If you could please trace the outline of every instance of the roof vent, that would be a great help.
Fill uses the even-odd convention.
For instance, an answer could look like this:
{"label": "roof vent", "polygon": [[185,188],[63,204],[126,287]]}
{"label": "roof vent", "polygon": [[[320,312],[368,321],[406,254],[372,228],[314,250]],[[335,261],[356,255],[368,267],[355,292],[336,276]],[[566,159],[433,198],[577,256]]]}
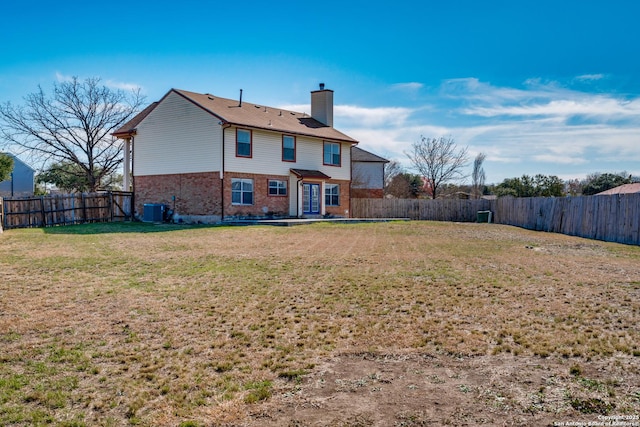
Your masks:
{"label": "roof vent", "polygon": [[325,85],[324,83],[320,83],[319,86],[320,90],[324,90],[325,86]]}

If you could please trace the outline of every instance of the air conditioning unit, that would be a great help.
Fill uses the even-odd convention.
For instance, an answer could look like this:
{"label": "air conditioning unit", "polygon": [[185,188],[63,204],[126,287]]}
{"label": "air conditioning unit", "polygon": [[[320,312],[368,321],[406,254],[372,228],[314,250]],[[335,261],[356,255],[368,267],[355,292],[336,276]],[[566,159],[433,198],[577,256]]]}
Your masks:
{"label": "air conditioning unit", "polygon": [[165,205],[161,204],[144,204],[143,218],[143,222],[163,222],[164,219]]}

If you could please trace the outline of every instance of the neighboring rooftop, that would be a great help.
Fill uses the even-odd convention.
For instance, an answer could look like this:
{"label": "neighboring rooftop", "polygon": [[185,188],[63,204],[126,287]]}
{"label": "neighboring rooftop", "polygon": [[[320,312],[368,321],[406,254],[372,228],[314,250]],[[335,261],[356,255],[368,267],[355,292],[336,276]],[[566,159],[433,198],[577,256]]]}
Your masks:
{"label": "neighboring rooftop", "polygon": [[376,155],[372,153],[355,146],[352,149],[351,155],[352,161],[365,162],[389,163],[389,160]]}
{"label": "neighboring rooftop", "polygon": [[597,195],[608,195],[623,194],[627,194],[640,193],[640,183],[632,183],[628,184],[624,184],[614,188],[595,194]]}

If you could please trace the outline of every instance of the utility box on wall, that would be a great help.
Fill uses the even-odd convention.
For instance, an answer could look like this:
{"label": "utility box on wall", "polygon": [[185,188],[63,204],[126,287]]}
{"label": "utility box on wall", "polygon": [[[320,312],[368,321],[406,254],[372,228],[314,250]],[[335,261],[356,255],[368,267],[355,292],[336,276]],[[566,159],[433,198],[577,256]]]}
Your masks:
{"label": "utility box on wall", "polygon": [[164,219],[165,205],[161,204],[144,204],[143,218],[143,222],[163,222]]}

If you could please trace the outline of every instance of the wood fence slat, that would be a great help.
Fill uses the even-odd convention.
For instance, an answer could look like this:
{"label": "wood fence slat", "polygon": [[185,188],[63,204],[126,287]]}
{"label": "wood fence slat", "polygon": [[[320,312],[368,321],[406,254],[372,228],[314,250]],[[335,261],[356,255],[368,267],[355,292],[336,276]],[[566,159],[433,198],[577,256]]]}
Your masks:
{"label": "wood fence slat", "polygon": [[[107,222],[115,220],[129,220],[133,218],[133,193],[123,192],[118,192],[114,195],[109,193],[57,195],[22,198],[0,198],[0,222],[6,229],[51,226],[73,224],[79,224],[89,222]],[[114,202],[114,197],[118,199],[118,203]]]}

